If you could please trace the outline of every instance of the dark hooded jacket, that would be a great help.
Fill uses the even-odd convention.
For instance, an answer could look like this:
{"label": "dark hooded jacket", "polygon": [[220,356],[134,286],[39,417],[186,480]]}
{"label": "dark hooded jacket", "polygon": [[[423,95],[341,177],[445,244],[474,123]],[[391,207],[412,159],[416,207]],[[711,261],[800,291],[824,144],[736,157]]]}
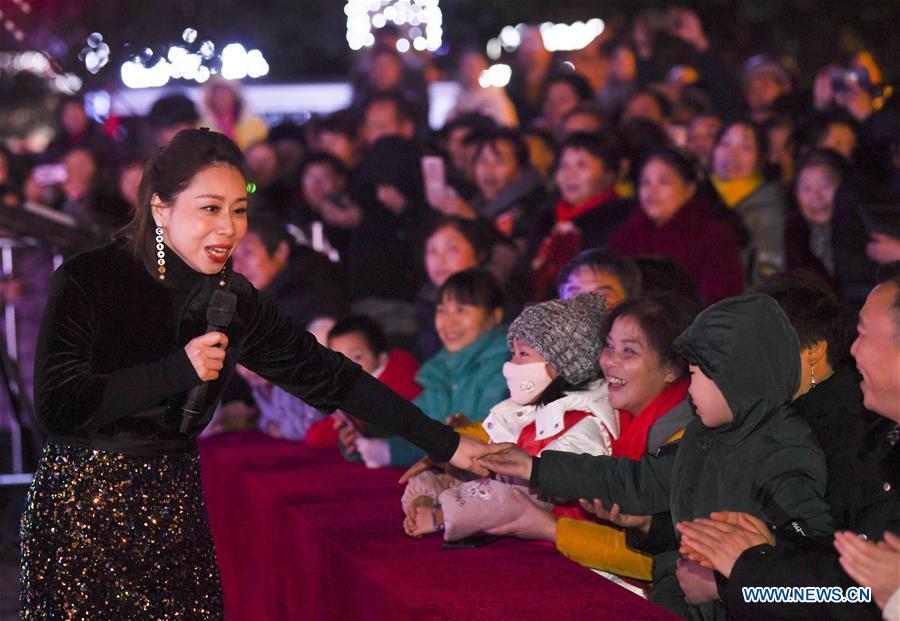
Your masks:
{"label": "dark hooded jacket", "polygon": [[[625,513],[641,515],[671,512],[673,523],[707,517],[714,511],[743,511],[763,519],[779,532],[789,531],[798,536],[825,538],[832,533],[832,520],[825,501],[826,473],[824,456],[809,426],[788,404],[800,384],[800,342],[778,303],[766,295],[750,295],[726,299],[704,311],[676,341],[675,348],[716,383],[734,414],[734,422],[715,428],[706,428],[698,417],[688,426],[676,451],[661,451],[638,462],[613,458],[570,455],[545,450],[531,476],[543,493],[564,498],[600,498],[607,506],[616,501]],[[684,615],[685,605],[674,572],[678,553],[674,550],[657,554],[654,559],[654,601]],[[690,609],[690,615],[709,619],[725,617],[724,604],[718,602]]]}

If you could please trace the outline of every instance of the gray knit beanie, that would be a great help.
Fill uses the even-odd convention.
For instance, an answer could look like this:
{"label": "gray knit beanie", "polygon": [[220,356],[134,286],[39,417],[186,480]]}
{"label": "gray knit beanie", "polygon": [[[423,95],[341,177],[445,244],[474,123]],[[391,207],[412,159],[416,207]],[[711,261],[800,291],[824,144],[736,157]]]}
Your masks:
{"label": "gray knit beanie", "polygon": [[520,339],[538,351],[560,374],[569,384],[580,385],[599,376],[599,357],[602,347],[602,327],[606,312],[605,297],[595,293],[585,293],[571,299],[547,301],[527,308],[512,322],[507,333],[507,340],[511,350],[514,337]]}

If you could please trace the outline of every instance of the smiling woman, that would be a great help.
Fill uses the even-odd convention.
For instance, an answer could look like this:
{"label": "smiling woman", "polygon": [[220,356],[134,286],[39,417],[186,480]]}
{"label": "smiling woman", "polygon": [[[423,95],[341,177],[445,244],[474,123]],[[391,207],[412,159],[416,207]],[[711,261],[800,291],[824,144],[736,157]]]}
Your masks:
{"label": "smiling woman", "polygon": [[[206,130],[183,130],[147,164],[141,183],[140,200],[125,239],[70,259],[56,271],[38,342],[35,373],[36,415],[49,438],[29,494],[22,525],[22,619],[64,618],[76,610],[82,618],[222,618],[221,588],[200,485],[195,437],[205,428],[238,363],[324,412],[340,409],[419,445],[437,460],[471,468],[484,446],[457,434],[396,395],[343,356],[324,348],[257,292],[246,278],[232,271],[230,257],[247,231],[247,195],[242,153],[227,136]],[[214,293],[229,290],[236,300],[233,320],[219,331],[207,332],[206,312]],[[188,392],[206,381],[209,390],[196,416],[184,417]]]}

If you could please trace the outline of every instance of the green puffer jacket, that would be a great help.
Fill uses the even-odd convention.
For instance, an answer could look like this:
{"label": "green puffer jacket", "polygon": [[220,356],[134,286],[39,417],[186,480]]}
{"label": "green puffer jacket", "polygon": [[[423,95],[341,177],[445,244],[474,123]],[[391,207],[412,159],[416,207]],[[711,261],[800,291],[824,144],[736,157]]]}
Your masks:
{"label": "green puffer jacket", "polygon": [[[689,424],[677,450],[650,455],[638,462],[621,459],[574,456],[545,451],[531,477],[544,493],[565,498],[600,498],[605,503],[619,502],[624,513],[655,514],[670,511],[674,523],[708,516],[712,511],[743,511],[761,518],[777,529],[811,537],[826,538],[832,533],[832,520],[825,500],[826,472],[824,455],[807,423],[788,405],[800,383],[800,344],[796,334],[775,300],[765,295],[750,295],[726,299],[708,308],[676,341],[675,348],[716,383],[734,414],[734,422],[714,429],[706,428],[698,418]],[[685,605],[675,577],[675,564],[679,555],[675,550],[656,554],[654,561],[654,601],[684,615]],[[724,619],[724,607],[719,603],[689,609],[692,618]]]}
{"label": "green puffer jacket", "polygon": [[[451,353],[443,348],[420,368],[415,381],[424,389],[413,402],[430,418],[443,422],[447,416],[460,412],[474,422],[483,420],[494,405],[508,398],[508,388],[502,372],[503,364],[509,360],[510,354],[506,339],[506,326],[498,326],[485,333],[473,343],[459,352]],[[406,467],[421,459],[425,454],[420,448],[396,436],[389,439],[392,467]]]}

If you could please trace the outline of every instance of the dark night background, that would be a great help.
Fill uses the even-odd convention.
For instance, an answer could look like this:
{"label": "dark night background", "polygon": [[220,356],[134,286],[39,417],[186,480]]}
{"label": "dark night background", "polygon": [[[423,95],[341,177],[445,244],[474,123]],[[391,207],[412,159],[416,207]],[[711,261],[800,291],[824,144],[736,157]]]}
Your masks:
{"label": "dark night background", "polygon": [[[236,41],[262,50],[272,67],[267,81],[282,82],[343,79],[348,75],[354,58],[345,41],[346,23],[343,0],[31,0],[32,12],[25,16],[12,0],[0,0],[6,18],[12,17],[27,37],[17,43],[5,29],[0,29],[0,50],[33,49],[48,51],[65,70],[75,71],[85,79],[85,88],[112,87],[119,83],[118,67],[128,56],[127,43],[135,49],[158,49],[179,40],[184,27],[196,27],[200,39],[209,38],[216,42]],[[795,57],[804,78],[829,61],[840,61],[843,50],[864,45],[872,49],[889,77],[896,81],[900,66],[895,60],[900,54],[900,3],[895,0],[706,0],[676,3],[696,10],[717,49],[735,64],[760,51]],[[444,39],[451,52],[462,43],[475,42],[482,46],[506,24],[549,21],[568,22],[600,17],[613,24],[632,16],[644,8],[670,6],[671,2],[643,0],[570,0],[563,2],[548,0],[442,0]],[[87,74],[77,57],[88,35],[95,31],[101,32],[113,50],[111,61],[96,77]],[[3,97],[11,95],[7,83]]]}

